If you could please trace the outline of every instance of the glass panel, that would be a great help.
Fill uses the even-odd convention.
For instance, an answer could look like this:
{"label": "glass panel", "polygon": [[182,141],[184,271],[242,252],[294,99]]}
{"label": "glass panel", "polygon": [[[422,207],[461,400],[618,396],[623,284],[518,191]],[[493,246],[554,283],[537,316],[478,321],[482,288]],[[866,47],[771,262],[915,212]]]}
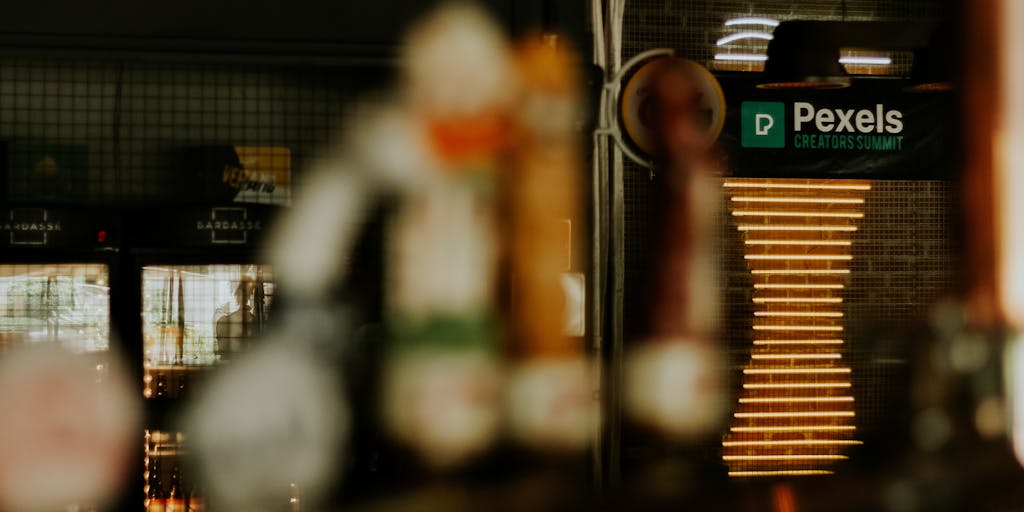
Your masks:
{"label": "glass panel", "polygon": [[103,352],[109,348],[109,299],[108,268],[102,264],[0,264],[0,352],[22,345],[53,341],[77,353]]}
{"label": "glass panel", "polygon": [[189,265],[185,266],[145,266],[142,273],[144,355],[147,368],[203,366],[227,360],[242,350],[263,328],[273,293],[272,274],[268,267],[260,265]]}

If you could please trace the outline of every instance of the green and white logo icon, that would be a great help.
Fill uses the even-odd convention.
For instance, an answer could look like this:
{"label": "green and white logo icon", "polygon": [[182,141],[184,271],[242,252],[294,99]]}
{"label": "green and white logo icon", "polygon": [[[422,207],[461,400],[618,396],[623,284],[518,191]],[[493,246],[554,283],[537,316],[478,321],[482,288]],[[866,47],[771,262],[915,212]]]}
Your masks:
{"label": "green and white logo icon", "polygon": [[743,102],[741,106],[741,143],[742,147],[761,148],[785,148],[785,104],[781,102]]}

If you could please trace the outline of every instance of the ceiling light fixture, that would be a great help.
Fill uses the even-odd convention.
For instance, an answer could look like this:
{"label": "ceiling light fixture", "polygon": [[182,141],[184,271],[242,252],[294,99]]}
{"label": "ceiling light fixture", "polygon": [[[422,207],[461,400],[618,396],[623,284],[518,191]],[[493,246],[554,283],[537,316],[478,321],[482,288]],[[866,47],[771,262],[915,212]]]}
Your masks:
{"label": "ceiling light fixture", "polygon": [[772,27],[772,28],[777,27],[780,23],[778,20],[764,17],[737,17],[725,21],[723,26],[750,25],[756,25]]}
{"label": "ceiling light fixture", "polygon": [[716,41],[716,46],[723,46],[739,40],[748,39],[755,39],[767,41],[771,41],[773,38],[772,34],[762,32],[742,31],[743,32],[738,32],[724,36]]}

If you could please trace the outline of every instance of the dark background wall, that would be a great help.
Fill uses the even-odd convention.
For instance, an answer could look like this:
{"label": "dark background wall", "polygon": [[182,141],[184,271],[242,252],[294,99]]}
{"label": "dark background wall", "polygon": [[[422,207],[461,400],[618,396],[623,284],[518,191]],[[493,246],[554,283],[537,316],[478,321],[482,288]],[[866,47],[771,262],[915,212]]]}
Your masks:
{"label": "dark background wall", "polygon": [[[0,139],[13,145],[54,148],[76,157],[70,189],[59,198],[61,202],[109,205],[175,203],[187,198],[189,171],[174,162],[174,152],[184,147],[212,144],[286,146],[292,150],[292,168],[299,182],[311,158],[322,151],[344,124],[357,124],[362,98],[387,86],[405,28],[438,1],[386,0],[367,2],[304,0],[285,2],[227,0],[162,2],[40,0],[9,5],[0,21]],[[561,31],[586,52],[586,4],[582,1],[490,0],[481,2],[511,35],[541,28]],[[39,199],[12,186],[9,199],[17,203]]]}

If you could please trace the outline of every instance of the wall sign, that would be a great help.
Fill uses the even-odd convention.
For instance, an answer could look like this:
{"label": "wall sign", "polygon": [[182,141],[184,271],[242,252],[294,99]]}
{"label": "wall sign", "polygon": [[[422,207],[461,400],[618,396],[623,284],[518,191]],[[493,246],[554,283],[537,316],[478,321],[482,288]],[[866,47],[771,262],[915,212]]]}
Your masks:
{"label": "wall sign", "polygon": [[[0,246],[32,248],[66,248],[73,247],[82,248],[104,246],[114,243],[116,229],[112,218],[78,211],[36,207],[17,207],[0,209]],[[102,241],[97,237],[102,233]]]}
{"label": "wall sign", "polygon": [[245,248],[254,246],[259,243],[266,227],[278,208],[259,205],[227,205],[209,207],[180,207],[136,211],[125,216],[125,244],[134,247],[157,249],[176,249],[184,247],[202,248],[219,247],[232,248]]}
{"label": "wall sign", "polygon": [[878,81],[859,83],[843,91],[767,91],[753,88],[753,78],[735,79],[723,79],[730,105],[719,145],[728,157],[730,175],[743,177],[898,179],[951,179],[953,171],[957,124],[955,98],[950,95],[905,94],[899,81]]}
{"label": "wall sign", "polygon": [[289,148],[278,146],[205,146],[189,148],[181,152],[182,161],[180,165],[196,178],[196,182],[188,185],[200,184],[199,191],[193,189],[189,191],[207,203],[220,204],[239,203],[289,205],[291,201],[291,153]]}
{"label": "wall sign", "polygon": [[47,210],[42,208],[14,208],[7,211],[6,217],[0,227],[0,231],[8,233],[9,245],[44,246],[48,244],[50,233],[62,231],[62,225],[60,219],[51,219]]}
{"label": "wall sign", "polygon": [[248,209],[240,207],[215,207],[210,209],[208,220],[197,220],[195,225],[197,231],[209,233],[211,245],[228,245],[247,244],[249,240],[249,233],[256,231],[262,231],[263,227],[262,221],[249,219]]}
{"label": "wall sign", "polygon": [[[887,108],[883,103],[877,103],[871,108],[833,108],[818,106],[811,102],[797,101],[790,105],[784,102],[743,102],[741,106],[741,146],[748,148],[787,148],[808,150],[903,151],[903,112],[895,108]],[[792,133],[791,137],[787,140],[787,133]],[[787,110],[792,114],[787,117]]]}
{"label": "wall sign", "polygon": [[10,200],[25,201],[32,201],[40,203],[67,203],[80,199],[82,193],[87,189],[88,169],[88,148],[83,145],[55,145],[42,142],[7,143],[8,161],[7,192]]}

